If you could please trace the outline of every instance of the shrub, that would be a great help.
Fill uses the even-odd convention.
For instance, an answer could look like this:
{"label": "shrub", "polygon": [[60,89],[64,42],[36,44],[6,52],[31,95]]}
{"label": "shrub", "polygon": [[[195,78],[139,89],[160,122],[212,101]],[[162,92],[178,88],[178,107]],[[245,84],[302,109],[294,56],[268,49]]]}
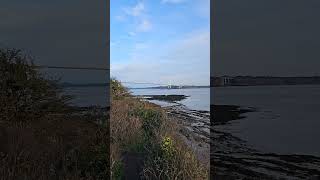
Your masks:
{"label": "shrub", "polygon": [[137,171],[143,170],[141,173],[144,179],[208,179],[208,171],[199,162],[191,150],[184,143],[182,139],[178,137],[177,133],[179,132],[176,123],[169,120],[163,110],[159,107],[153,104],[141,100],[141,99],[132,97],[125,88],[121,85],[119,81],[111,80],[112,91],[111,91],[113,99],[111,103],[111,117],[110,121],[111,133],[111,163],[112,170],[111,174],[114,179],[121,178],[126,169],[122,167],[125,166],[126,161],[120,163],[125,156],[127,151],[143,159],[144,165],[137,165]]}
{"label": "shrub", "polygon": [[149,137],[154,137],[161,126],[162,122],[162,114],[158,111],[153,109],[139,108],[137,108],[135,113],[137,116],[141,118],[143,123],[142,126],[143,129],[146,136]]}
{"label": "shrub", "polygon": [[165,158],[168,159],[172,158],[175,152],[175,149],[172,138],[168,137],[165,137],[162,142],[161,147],[161,149],[163,153]]}
{"label": "shrub", "polygon": [[69,113],[70,108],[68,104],[70,96],[64,96],[62,90],[58,84],[58,80],[50,79],[46,79],[42,74],[38,72],[32,58],[19,50],[13,49],[0,49],[0,144],[0,179],[107,179],[109,172],[109,165],[108,129],[91,121],[92,117],[86,117],[80,114],[74,113]]}
{"label": "shrub", "polygon": [[38,118],[49,113],[59,112],[67,110],[67,103],[70,97],[62,95],[61,89],[58,85],[58,80],[50,80],[46,79],[37,71],[35,66],[33,63],[33,58],[20,50],[12,49],[0,49],[0,100],[1,104],[0,105],[1,119],[9,121],[13,120],[22,121]]}
{"label": "shrub", "polygon": [[111,98],[114,99],[121,99],[127,96],[129,96],[129,94],[128,89],[123,86],[119,81],[114,78],[111,78],[110,82],[111,90]]}

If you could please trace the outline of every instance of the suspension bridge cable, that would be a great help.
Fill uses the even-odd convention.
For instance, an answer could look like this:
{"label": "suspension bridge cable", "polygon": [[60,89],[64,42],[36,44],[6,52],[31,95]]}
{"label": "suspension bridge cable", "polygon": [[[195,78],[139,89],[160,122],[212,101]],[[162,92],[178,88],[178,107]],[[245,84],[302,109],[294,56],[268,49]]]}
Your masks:
{"label": "suspension bridge cable", "polygon": [[152,85],[150,84],[155,85],[167,85],[165,84],[155,83],[141,82],[131,82],[123,81],[125,82],[120,81],[120,83],[131,84],[148,84]]}
{"label": "suspension bridge cable", "polygon": [[71,69],[86,70],[97,70],[106,71],[110,70],[110,68],[106,68],[90,67],[76,67],[72,66],[66,67],[68,66],[54,66],[36,65],[37,66],[33,66],[40,69]]}
{"label": "suspension bridge cable", "polygon": [[[110,69],[111,68],[106,68],[90,67],[83,67],[67,66],[55,66],[39,65],[35,65],[34,67],[41,69],[69,69],[86,70],[94,70],[105,71],[109,71]],[[128,84],[144,84],[149,85],[147,84],[152,85],[150,84],[155,85],[162,85],[167,86],[167,84],[156,83],[142,82],[138,82],[120,81],[121,83]]]}

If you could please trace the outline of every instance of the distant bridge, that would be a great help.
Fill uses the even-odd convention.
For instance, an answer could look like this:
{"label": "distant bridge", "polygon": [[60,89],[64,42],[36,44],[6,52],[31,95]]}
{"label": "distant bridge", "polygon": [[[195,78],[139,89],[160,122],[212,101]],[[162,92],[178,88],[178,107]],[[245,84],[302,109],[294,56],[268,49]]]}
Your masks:
{"label": "distant bridge", "polygon": [[104,71],[108,71],[111,69],[109,68],[90,67],[83,67],[67,66],[53,66],[37,65],[34,67],[41,69],[71,69],[86,70],[95,70]]}
{"label": "distant bridge", "polygon": [[[35,67],[41,69],[63,69],[80,70],[91,70],[106,71],[110,71],[110,68],[91,67],[85,67],[67,66],[55,66],[41,65],[37,65],[33,67]],[[121,83],[126,84],[131,84],[150,85],[167,86],[168,88],[172,88],[172,86],[176,86],[175,85],[159,83],[141,82],[140,82],[120,81]],[[182,87],[182,85],[177,86],[180,87]]]}
{"label": "distant bridge", "polygon": [[157,83],[141,82],[129,82],[123,81],[125,82],[120,81],[120,83],[125,84],[135,84],[148,85],[152,85],[165,86],[169,89],[174,88],[172,87],[176,87],[180,88],[186,85],[173,85],[169,84]]}
{"label": "distant bridge", "polygon": [[133,82],[123,81],[125,82],[120,81],[121,83],[126,84],[137,84],[150,85],[154,85],[167,86],[167,84],[156,83],[142,82]]}

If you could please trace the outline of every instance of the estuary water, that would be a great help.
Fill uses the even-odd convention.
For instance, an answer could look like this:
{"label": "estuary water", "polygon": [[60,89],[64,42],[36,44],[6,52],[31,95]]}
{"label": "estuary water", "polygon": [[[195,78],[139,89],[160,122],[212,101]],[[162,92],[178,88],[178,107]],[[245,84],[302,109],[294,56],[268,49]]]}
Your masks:
{"label": "estuary water", "polygon": [[73,105],[82,107],[93,106],[98,106],[105,107],[110,105],[109,91],[109,87],[105,86],[106,87],[93,87],[87,86],[89,87],[68,87],[64,88],[65,94],[73,96],[73,100],[71,102]]}
{"label": "estuary water", "polygon": [[[246,141],[250,145],[259,150],[266,152],[271,152],[283,154],[302,154],[320,156],[320,143],[317,142],[317,138],[320,137],[320,85],[305,85],[301,86],[275,86],[219,87],[211,88],[212,95],[211,99],[214,104],[221,105],[238,105],[244,107],[249,107],[256,108],[257,112],[252,112],[245,114],[245,119],[236,120],[227,125],[216,126],[215,129],[226,131]],[[202,110],[209,111],[210,107],[210,92],[209,88],[201,88],[197,89],[129,89],[135,95],[165,95],[176,94],[190,96],[187,98],[178,102],[193,110]],[[105,106],[109,105],[108,87],[71,87],[65,89],[66,93],[74,96],[73,104],[79,106],[85,106],[96,105]],[[165,106],[173,105],[159,101],[154,101],[154,103]]]}
{"label": "estuary water", "polygon": [[258,111],[245,114],[246,118],[233,121],[229,124],[215,127],[217,129],[229,132],[245,141],[256,149],[266,152],[270,152],[282,154],[299,154],[320,156],[320,144],[317,139],[320,135],[320,85],[299,85],[295,86],[269,86],[225,87],[220,87],[212,89],[213,95],[212,99],[215,105],[237,105],[243,107],[253,107]]}
{"label": "estuary water", "polygon": [[[184,95],[188,96],[187,98],[181,101],[177,102],[184,105],[188,108],[194,110],[210,111],[210,89],[208,88],[192,88],[188,89],[130,89],[133,95]],[[174,103],[168,103],[161,101],[153,100],[150,102],[163,106],[167,106],[174,105]]]}

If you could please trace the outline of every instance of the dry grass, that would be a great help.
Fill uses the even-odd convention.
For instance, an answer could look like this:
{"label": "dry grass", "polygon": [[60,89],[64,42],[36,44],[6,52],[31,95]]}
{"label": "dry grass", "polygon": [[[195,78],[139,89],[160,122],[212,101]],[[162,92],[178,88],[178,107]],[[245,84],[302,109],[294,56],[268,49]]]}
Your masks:
{"label": "dry grass", "polygon": [[[193,153],[184,143],[177,134],[177,127],[178,125],[168,119],[163,109],[158,106],[127,95],[125,96],[113,98],[111,105],[111,117],[110,121],[111,131],[111,160],[113,179],[120,179],[123,175],[123,165],[119,166],[122,162],[121,156],[125,151],[142,152],[145,156],[144,165],[142,175],[143,175],[142,179],[209,179],[208,170],[198,162]],[[166,138],[169,138],[171,143],[168,147],[164,147]],[[120,83],[113,79],[114,83],[119,83],[116,87],[121,87]]]}
{"label": "dry grass", "polygon": [[140,120],[135,117],[130,117],[129,113],[136,104],[136,102],[128,99],[124,101],[122,100],[113,100],[111,104],[110,123],[110,142],[111,150],[110,161],[112,171],[111,172],[111,176],[115,178],[115,172],[113,171],[118,171],[118,167],[121,162],[121,154],[131,145],[136,144],[141,136],[141,132],[140,130],[142,125]]}
{"label": "dry grass", "polygon": [[[151,142],[155,144],[148,149],[149,153],[149,157],[146,161],[144,169],[144,177],[147,179],[169,179],[167,180],[176,179],[209,179],[209,174],[208,169],[201,164],[196,158],[193,152],[187,146],[180,137],[177,133],[178,131],[178,124],[169,120],[166,116],[163,110],[157,108],[157,111],[162,114],[161,119],[162,123],[160,127],[157,131],[155,139]],[[169,139],[170,143],[166,146],[165,146],[166,139]]]}
{"label": "dry grass", "polygon": [[79,121],[76,119],[62,117],[64,118],[52,118],[44,119],[26,124],[20,123],[1,124],[2,139],[0,140],[2,145],[1,151],[0,172],[0,177],[4,179],[92,179],[103,178],[104,175],[108,174],[107,161],[107,150],[106,133],[105,129],[93,123],[84,121]]}
{"label": "dry grass", "polygon": [[46,79],[39,74],[34,67],[29,57],[17,50],[11,49],[0,49],[0,73],[1,77],[0,84],[0,145],[0,179],[7,180],[24,179],[28,180],[37,179],[104,179],[108,178],[109,170],[109,161],[108,132],[106,127],[98,125],[95,122],[88,120],[90,117],[85,118],[81,115],[76,115],[71,113],[73,109],[67,105],[68,98],[62,95],[56,81]]}

